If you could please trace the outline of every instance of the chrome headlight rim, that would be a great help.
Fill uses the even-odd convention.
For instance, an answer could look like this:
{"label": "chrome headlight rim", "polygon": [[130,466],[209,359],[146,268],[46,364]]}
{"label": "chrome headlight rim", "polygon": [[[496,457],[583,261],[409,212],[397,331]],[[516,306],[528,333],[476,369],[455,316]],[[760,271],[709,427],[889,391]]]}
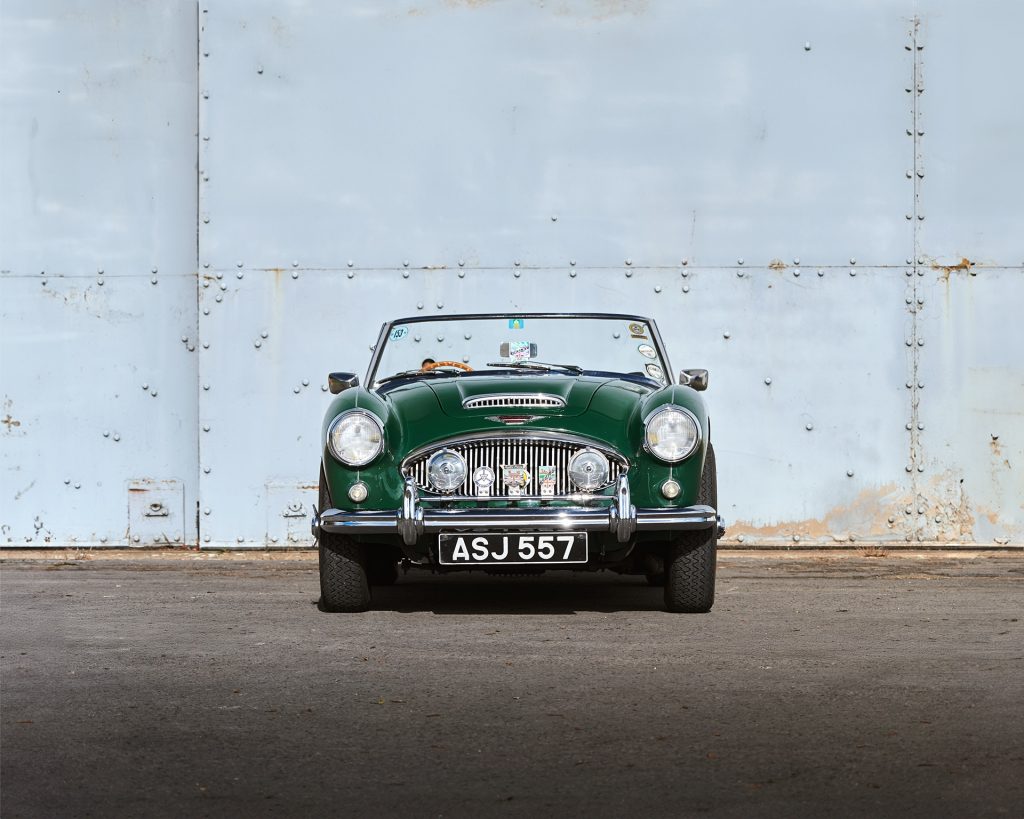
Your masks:
{"label": "chrome headlight rim", "polygon": [[[696,415],[687,408],[673,404],[666,404],[658,407],[645,417],[643,423],[644,428],[643,435],[643,447],[646,452],[656,459],[665,463],[675,464],[683,461],[690,457],[698,450],[702,437],[701,425]],[[668,412],[675,412],[688,417],[695,429],[695,434],[693,444],[687,452],[676,458],[668,458],[656,452],[650,443],[648,436],[648,430],[651,423],[660,415]]]}
{"label": "chrome headlight rim", "polygon": [[[427,481],[433,491],[442,494],[453,494],[459,491],[464,485],[468,476],[468,465],[464,456],[456,450],[446,447],[442,447],[428,457],[426,461],[426,469]],[[442,488],[435,485],[432,479],[432,471],[431,466],[434,460],[445,455],[453,455],[461,465],[461,473],[462,477],[456,485],[449,488]]]}
{"label": "chrome headlight rim", "polygon": [[[576,490],[580,492],[591,493],[599,491],[609,485],[610,467],[610,461],[606,454],[595,448],[588,446],[572,455],[567,464],[566,469],[569,480]],[[585,455],[595,455],[601,459],[603,468],[603,476],[594,487],[584,487],[577,484],[573,477],[573,465],[578,459]]]}
{"label": "chrome headlight rim", "polygon": [[[332,456],[343,465],[357,468],[365,466],[373,462],[383,453],[385,446],[384,425],[382,420],[371,412],[361,409],[350,409],[339,414],[330,424],[327,435],[328,448]],[[367,419],[377,427],[379,435],[379,441],[375,450],[370,456],[363,459],[349,460],[337,451],[334,444],[334,433],[336,428],[347,419],[355,416],[361,416]]]}

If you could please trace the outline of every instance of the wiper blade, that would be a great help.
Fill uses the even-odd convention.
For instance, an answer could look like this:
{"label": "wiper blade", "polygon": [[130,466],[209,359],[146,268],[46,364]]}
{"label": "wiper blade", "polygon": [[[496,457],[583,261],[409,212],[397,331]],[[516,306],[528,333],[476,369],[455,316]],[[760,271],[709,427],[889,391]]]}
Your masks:
{"label": "wiper blade", "polygon": [[583,373],[584,369],[577,365],[569,364],[557,364],[535,361],[527,362],[490,362],[485,366],[494,367],[520,369],[530,369],[547,372],[554,371],[563,371],[578,375]]}
{"label": "wiper blade", "polygon": [[441,371],[437,369],[431,370],[414,369],[393,374],[377,379],[376,383],[380,384],[403,378],[437,376],[444,376],[449,377],[462,374],[462,371],[455,371],[449,370]]}

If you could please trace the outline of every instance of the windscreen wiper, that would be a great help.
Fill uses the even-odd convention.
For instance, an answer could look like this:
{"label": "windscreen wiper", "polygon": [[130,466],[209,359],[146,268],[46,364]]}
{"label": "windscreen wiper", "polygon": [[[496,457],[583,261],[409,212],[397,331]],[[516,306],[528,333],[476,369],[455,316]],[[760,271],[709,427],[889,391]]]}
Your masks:
{"label": "windscreen wiper", "polygon": [[494,367],[520,369],[529,369],[546,372],[557,371],[563,371],[578,375],[584,372],[583,368],[573,364],[557,364],[535,361],[521,362],[490,362],[485,366]]}
{"label": "windscreen wiper", "polygon": [[414,369],[397,373],[377,379],[376,383],[380,384],[403,378],[437,376],[451,377],[463,374],[463,371],[447,369],[443,371],[436,369],[430,370]]}

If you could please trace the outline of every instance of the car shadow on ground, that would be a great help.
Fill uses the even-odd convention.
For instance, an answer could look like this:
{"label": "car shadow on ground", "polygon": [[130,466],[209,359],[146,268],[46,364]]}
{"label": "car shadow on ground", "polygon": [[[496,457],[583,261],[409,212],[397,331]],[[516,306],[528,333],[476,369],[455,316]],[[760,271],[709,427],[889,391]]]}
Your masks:
{"label": "car shadow on ground", "polygon": [[581,577],[536,576],[532,577],[495,577],[482,574],[437,576],[411,574],[401,578],[394,586],[373,587],[373,610],[404,613],[429,612],[448,615],[468,614],[572,615],[582,611],[602,613],[659,611],[664,609],[663,589],[648,585],[643,577],[627,577],[605,574]]}

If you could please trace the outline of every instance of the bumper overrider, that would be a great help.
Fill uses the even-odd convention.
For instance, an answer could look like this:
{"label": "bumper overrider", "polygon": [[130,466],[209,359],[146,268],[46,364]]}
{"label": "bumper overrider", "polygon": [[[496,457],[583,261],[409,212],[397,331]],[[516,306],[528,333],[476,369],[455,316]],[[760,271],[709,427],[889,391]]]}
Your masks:
{"label": "bumper overrider", "polygon": [[402,508],[394,510],[370,511],[314,510],[311,529],[315,538],[322,532],[355,535],[399,534],[406,545],[413,546],[422,535],[464,529],[487,531],[528,530],[567,530],[614,534],[619,543],[628,543],[636,532],[698,530],[717,527],[719,537],[726,531],[714,507],[703,505],[674,508],[637,508],[631,504],[627,475],[621,475],[617,483],[615,494],[609,506],[600,508],[572,507],[488,508],[472,509],[426,509],[419,500],[417,488],[411,477],[405,481]]}

